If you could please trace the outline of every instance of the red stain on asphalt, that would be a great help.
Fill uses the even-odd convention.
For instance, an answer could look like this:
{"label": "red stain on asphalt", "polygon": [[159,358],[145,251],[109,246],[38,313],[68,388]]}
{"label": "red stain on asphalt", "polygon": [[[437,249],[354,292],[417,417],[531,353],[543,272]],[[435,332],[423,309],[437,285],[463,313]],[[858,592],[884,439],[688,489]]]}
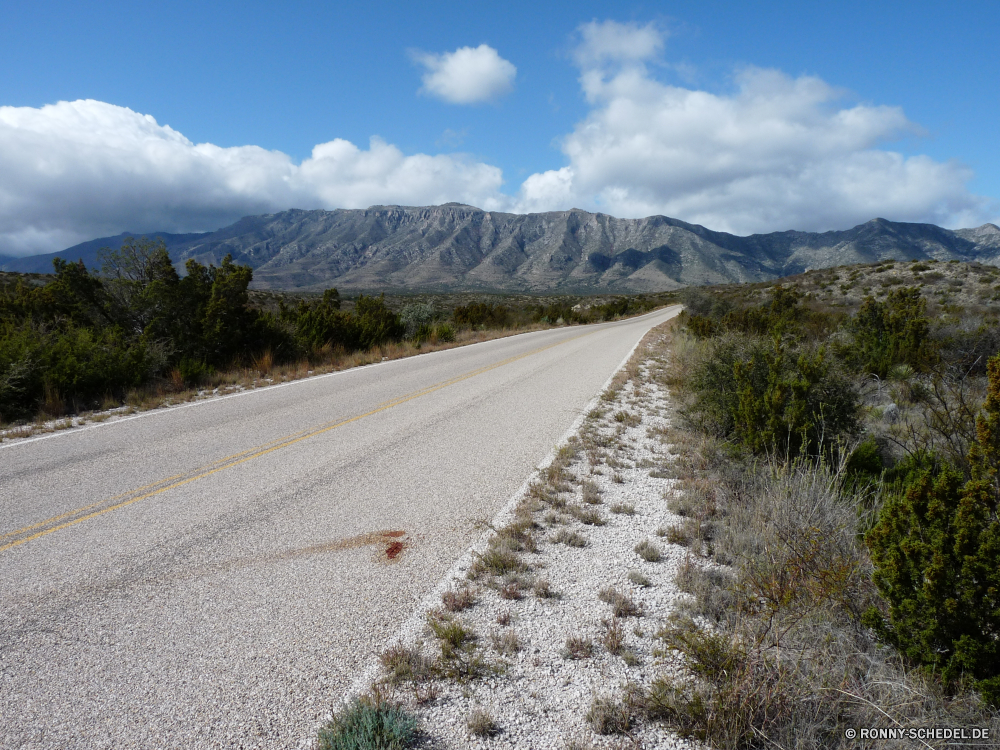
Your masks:
{"label": "red stain on asphalt", "polygon": [[387,546],[385,551],[387,559],[391,560],[395,559],[405,548],[405,546],[402,542],[394,541]]}

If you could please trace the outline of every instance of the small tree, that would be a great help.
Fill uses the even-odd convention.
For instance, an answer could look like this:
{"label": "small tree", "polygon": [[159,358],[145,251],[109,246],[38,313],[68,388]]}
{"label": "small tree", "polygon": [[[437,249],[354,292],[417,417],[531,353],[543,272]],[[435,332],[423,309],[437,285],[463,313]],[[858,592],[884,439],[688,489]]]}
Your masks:
{"label": "small tree", "polygon": [[875,567],[874,581],[890,605],[888,624],[873,610],[866,615],[866,622],[911,659],[935,671],[949,684],[963,677],[974,679],[985,701],[1000,707],[1000,486],[997,479],[1000,462],[1000,354],[989,361],[989,391],[983,414],[977,419],[977,439],[970,452],[973,478],[963,485],[963,476],[952,467],[927,468],[900,494],[886,502],[878,521],[866,537]]}
{"label": "small tree", "polygon": [[891,291],[883,303],[871,297],[866,297],[849,327],[853,335],[852,347],[846,354],[855,364],[868,372],[884,378],[894,364],[905,363],[917,368],[924,366],[931,356],[928,343],[929,323],[926,314],[926,301],[921,296],[918,288],[904,288]]}

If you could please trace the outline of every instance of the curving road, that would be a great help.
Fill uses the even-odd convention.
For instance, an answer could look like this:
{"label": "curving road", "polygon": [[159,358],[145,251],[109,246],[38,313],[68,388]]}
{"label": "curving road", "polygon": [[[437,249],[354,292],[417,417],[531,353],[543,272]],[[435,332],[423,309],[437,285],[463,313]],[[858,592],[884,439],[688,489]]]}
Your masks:
{"label": "curving road", "polygon": [[308,744],[320,719],[426,594],[554,445],[646,331],[680,311],[678,306],[627,321],[531,333],[328,375],[0,446],[0,748],[298,747]]}

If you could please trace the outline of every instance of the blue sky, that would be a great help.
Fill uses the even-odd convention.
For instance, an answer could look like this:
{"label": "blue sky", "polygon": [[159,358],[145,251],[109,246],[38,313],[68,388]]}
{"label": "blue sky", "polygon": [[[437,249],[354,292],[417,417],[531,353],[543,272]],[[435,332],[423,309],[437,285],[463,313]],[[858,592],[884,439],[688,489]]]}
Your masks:
{"label": "blue sky", "polygon": [[[733,3],[701,1],[624,4],[510,2],[489,6],[461,3],[0,3],[0,214],[0,253],[44,252],[107,232],[212,230],[243,214],[294,208],[362,207],[374,203],[434,203],[449,198],[504,211],[556,210],[574,206],[621,215],[661,213],[735,232],[844,228],[876,216],[957,226],[997,220],[1000,189],[999,11],[995,2],[937,3]],[[482,65],[482,77],[461,95],[451,77],[465,75],[469,62]],[[314,146],[339,143],[317,158]],[[92,99],[62,110],[51,105]],[[468,58],[446,57],[468,47]],[[436,63],[444,72],[428,84]]]}

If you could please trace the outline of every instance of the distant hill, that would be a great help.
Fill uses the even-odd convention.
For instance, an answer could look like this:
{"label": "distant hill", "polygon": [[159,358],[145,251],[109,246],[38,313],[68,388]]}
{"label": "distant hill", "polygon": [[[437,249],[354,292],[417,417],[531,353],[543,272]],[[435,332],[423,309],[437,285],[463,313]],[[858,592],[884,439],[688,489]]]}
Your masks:
{"label": "distant hill", "polygon": [[118,236],[101,238],[85,242],[57,252],[17,258],[8,256],[0,255],[0,271],[15,271],[25,273],[53,273],[53,260],[58,257],[74,262],[82,259],[88,267],[94,270],[100,270],[101,264],[98,258],[98,251],[105,247],[120,248],[125,239],[131,237],[139,237],[162,238],[169,248],[203,237],[210,233],[175,234],[162,232],[144,233],[124,232]]}
{"label": "distant hill", "polygon": [[[817,233],[790,231],[741,237],[662,216],[631,220],[578,210],[523,215],[489,212],[457,203],[431,207],[375,206],[367,209],[295,210],[245,218],[216,232],[201,234],[149,233],[149,237],[162,237],[178,266],[189,258],[216,264],[227,254],[255,269],[254,287],[277,289],[319,289],[335,286],[342,290],[440,291],[481,290],[519,292],[630,292],[671,290],[685,285],[761,281],[836,265],[873,262],[889,258],[977,261],[1000,266],[1000,228],[992,224],[954,231],[927,224],[900,223],[878,218],[848,230]],[[0,270],[51,271],[51,258],[83,259],[94,268],[99,247],[120,245],[129,232],[116,237],[97,239],[58,253],[0,262]]]}

